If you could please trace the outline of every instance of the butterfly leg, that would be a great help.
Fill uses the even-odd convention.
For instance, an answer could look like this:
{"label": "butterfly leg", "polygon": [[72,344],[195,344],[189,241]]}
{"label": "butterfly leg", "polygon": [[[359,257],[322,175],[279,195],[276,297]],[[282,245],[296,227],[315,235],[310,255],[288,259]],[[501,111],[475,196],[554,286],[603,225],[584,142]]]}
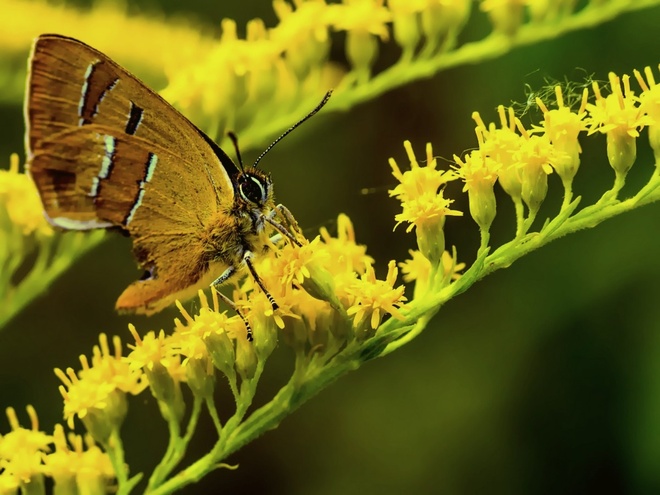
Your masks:
{"label": "butterfly leg", "polygon": [[219,291],[217,289],[215,286],[212,286],[215,291],[220,298],[232,309],[236,312],[241,319],[245,325],[247,333],[247,340],[251,343],[253,340],[253,333],[250,325],[247,319],[238,308],[236,304],[228,297]]}
{"label": "butterfly leg", "polygon": [[251,251],[246,251],[243,257],[243,260],[248,268],[251,274],[255,281],[267,298],[271,304],[273,311],[276,311],[279,307],[275,300],[266,288],[257,273],[252,262],[253,254]]}
{"label": "butterfly leg", "polygon": [[[299,246],[303,246],[294,236],[290,231],[300,232],[298,225],[293,216],[285,206],[280,204],[267,215],[265,217],[266,221],[295,245]],[[279,223],[274,217],[279,213],[286,222],[287,226]]]}
{"label": "butterfly leg", "polygon": [[277,212],[285,219],[289,227],[296,232],[302,234],[302,232],[295,218],[288,208],[282,204],[278,204],[276,207]]}
{"label": "butterfly leg", "polygon": [[215,288],[216,288],[222,285],[233,276],[236,272],[236,268],[234,266],[230,266],[210,285]]}

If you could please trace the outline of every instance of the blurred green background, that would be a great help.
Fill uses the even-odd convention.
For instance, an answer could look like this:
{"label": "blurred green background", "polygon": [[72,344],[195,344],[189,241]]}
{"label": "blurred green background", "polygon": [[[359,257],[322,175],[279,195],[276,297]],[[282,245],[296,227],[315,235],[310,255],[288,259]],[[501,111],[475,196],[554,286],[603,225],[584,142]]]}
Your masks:
{"label": "blurred green background", "polygon": [[[217,471],[184,493],[356,494],[361,493],[523,494],[592,493],[650,494],[660,492],[660,267],[659,205],[653,205],[553,243],[484,280],[443,308],[418,339],[387,358],[374,361],[340,380],[273,430],[228,459],[241,465],[237,471]],[[486,122],[496,119],[495,106],[528,99],[524,87],[542,88],[545,78],[580,81],[588,75],[606,81],[608,70],[626,74],[650,64],[658,78],[660,8],[622,16],[607,24],[511,52],[496,60],[454,69],[389,93],[345,113],[319,115],[283,142],[262,163],[273,175],[278,200],[287,205],[310,235],[321,225],[332,226],[338,212],[346,212],[354,221],[359,241],[367,244],[382,276],[388,259],[404,260],[415,236],[392,230],[399,207],[385,192],[394,183],[386,160],[392,155],[405,164],[402,140],[410,139],[421,158],[426,141],[432,141],[436,155],[447,158],[476,146],[470,113],[478,109]],[[113,303],[124,287],[138,276],[127,239],[115,236],[79,262],[44,295],[0,333],[0,407],[15,406],[26,424],[24,405],[34,403],[45,430],[61,419],[61,403],[52,367],[77,367],[79,354],[89,354],[101,331],[130,340],[126,325],[133,321],[141,332],[171,328],[175,310],[150,318],[116,316]],[[217,31],[221,17],[235,18],[242,27],[249,18],[259,15],[270,27],[276,22],[269,1],[133,1],[130,7],[187,16],[205,30]],[[134,472],[151,469],[166,444],[166,429],[151,398],[133,400],[124,429],[128,461]],[[600,136],[584,140],[584,152],[575,190],[591,203],[611,184],[612,174],[605,160],[605,139]],[[0,106],[0,161],[6,165],[10,152],[22,152],[23,123],[20,102]],[[457,246],[460,261],[472,262],[478,243],[478,231],[469,217],[447,220],[447,244]],[[291,371],[289,350],[279,348],[266,371],[257,400],[269,398]],[[652,171],[652,159],[644,133],[627,191],[635,191]],[[511,201],[501,195],[493,237],[496,243],[509,239],[513,229]],[[210,421],[204,416],[190,456],[207,451],[215,437]],[[480,39],[490,30],[483,14],[475,12],[462,40]],[[559,179],[551,177],[547,216],[561,200]],[[220,411],[229,412],[233,404],[224,390],[219,395]],[[457,207],[467,212],[467,203],[456,186]],[[395,58],[397,48],[387,47],[382,60]],[[332,54],[340,60],[342,36]],[[376,188],[372,194],[360,194],[361,188]],[[7,421],[0,419],[1,431],[7,431]]]}

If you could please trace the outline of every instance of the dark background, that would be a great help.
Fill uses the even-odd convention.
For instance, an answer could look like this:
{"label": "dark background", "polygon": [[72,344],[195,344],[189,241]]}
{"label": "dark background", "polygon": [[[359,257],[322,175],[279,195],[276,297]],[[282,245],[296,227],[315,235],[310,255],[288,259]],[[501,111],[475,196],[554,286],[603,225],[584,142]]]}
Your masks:
{"label": "dark background", "polygon": [[[185,493],[258,492],[297,494],[418,493],[460,494],[657,493],[660,489],[660,354],[658,205],[652,205],[557,241],[491,276],[445,306],[419,338],[393,354],[341,379],[271,431],[227,460],[241,465],[239,470],[215,472]],[[272,172],[278,200],[287,205],[310,235],[321,225],[332,226],[338,212],[348,213],[355,223],[359,242],[367,244],[382,277],[388,259],[403,260],[415,237],[392,229],[399,206],[385,193],[394,183],[386,160],[392,155],[405,164],[402,141],[410,138],[421,159],[426,141],[433,142],[436,154],[447,159],[476,145],[470,113],[478,109],[486,121],[496,120],[495,106],[528,99],[524,87],[541,88],[545,77],[580,81],[587,75],[606,81],[608,70],[626,74],[651,64],[657,77],[659,8],[622,16],[613,22],[513,51],[495,60],[453,69],[386,94],[348,112],[320,115],[280,144],[261,164]],[[141,332],[171,328],[175,310],[148,319],[115,315],[114,300],[137,275],[128,240],[114,236],[78,263],[0,333],[0,408],[17,407],[25,425],[24,405],[35,404],[45,431],[61,418],[61,403],[52,367],[78,367],[78,354],[89,354],[100,331],[130,339],[126,324],[133,321]],[[165,447],[166,429],[151,398],[133,400],[123,432],[132,471],[149,470]],[[276,22],[269,1],[208,3],[201,0],[151,2],[141,9],[184,15],[207,31],[217,31],[221,17],[234,17],[241,27],[252,16],[262,16],[270,27]],[[610,186],[613,175],[606,162],[604,136],[582,139],[585,148],[575,190],[591,203]],[[0,106],[0,161],[7,164],[9,152],[22,152],[22,113],[19,101]],[[478,230],[470,218],[447,220],[447,245],[457,245],[459,260],[471,262],[478,244]],[[267,369],[260,392],[261,400],[271,396],[290,370],[289,352],[280,348]],[[634,192],[652,171],[652,160],[645,131],[639,142],[639,158],[625,191]],[[506,242],[513,230],[510,200],[501,194],[492,238]],[[207,451],[213,440],[212,426],[205,416],[191,448],[191,459]],[[476,12],[463,38],[479,39],[489,30],[482,13]],[[551,177],[549,205],[556,206],[562,196],[558,177]],[[233,404],[224,392],[218,408],[226,414]],[[466,198],[456,193],[458,208],[467,211]],[[359,194],[364,187],[377,188],[371,195]],[[397,56],[393,45],[383,58]],[[332,52],[339,61],[341,48]]]}

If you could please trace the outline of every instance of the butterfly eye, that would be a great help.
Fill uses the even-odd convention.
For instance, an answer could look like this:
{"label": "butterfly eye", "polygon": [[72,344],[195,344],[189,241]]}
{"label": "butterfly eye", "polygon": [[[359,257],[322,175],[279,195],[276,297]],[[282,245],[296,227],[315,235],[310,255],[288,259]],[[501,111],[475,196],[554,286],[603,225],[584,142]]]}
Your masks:
{"label": "butterfly eye", "polygon": [[268,194],[268,184],[261,178],[247,174],[239,179],[239,189],[241,197],[246,201],[254,204],[261,205],[266,202]]}

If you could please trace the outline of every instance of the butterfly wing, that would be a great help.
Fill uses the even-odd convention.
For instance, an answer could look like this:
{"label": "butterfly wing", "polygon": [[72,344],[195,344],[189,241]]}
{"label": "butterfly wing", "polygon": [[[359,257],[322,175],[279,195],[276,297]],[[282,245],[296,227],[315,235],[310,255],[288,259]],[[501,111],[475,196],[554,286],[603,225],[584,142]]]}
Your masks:
{"label": "butterfly wing", "polygon": [[118,227],[133,237],[135,257],[150,274],[149,278],[133,283],[118,300],[119,309],[150,312],[162,309],[163,299],[188,289],[205,277],[209,269],[202,240],[203,227],[210,218],[230,208],[234,200],[234,187],[231,178],[239,172],[228,156],[186,118],[132,75],[101,53],[79,41],[55,35],[43,35],[37,39],[33,48],[26,103],[28,169],[39,190],[45,210],[52,223],[62,228],[82,230],[96,228]]}

